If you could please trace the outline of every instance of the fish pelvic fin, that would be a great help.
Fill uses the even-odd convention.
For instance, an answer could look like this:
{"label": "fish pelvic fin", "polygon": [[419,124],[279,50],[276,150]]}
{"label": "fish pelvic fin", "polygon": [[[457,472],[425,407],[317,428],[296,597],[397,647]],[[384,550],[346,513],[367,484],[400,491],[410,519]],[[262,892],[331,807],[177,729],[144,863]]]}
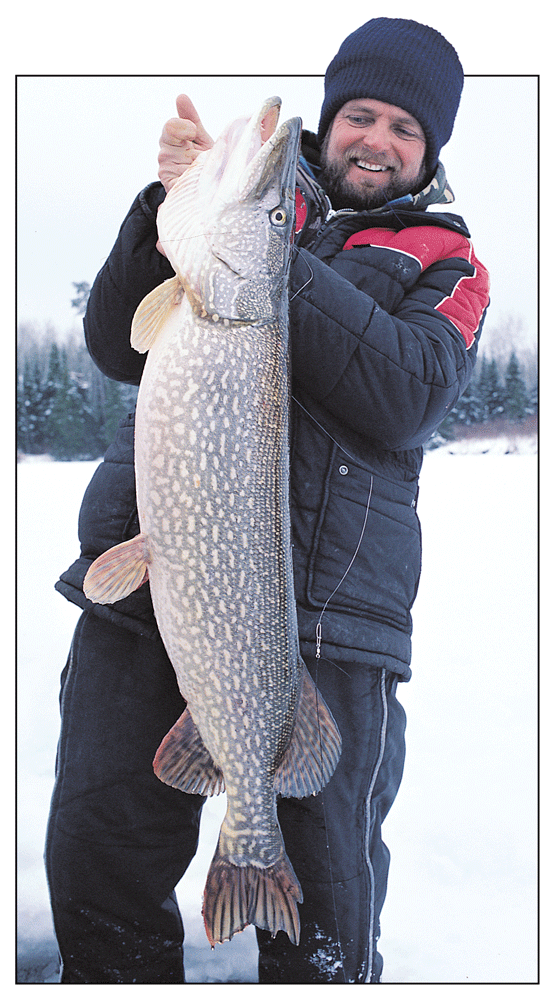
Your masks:
{"label": "fish pelvic fin", "polygon": [[153,768],[157,777],[164,783],[189,793],[211,796],[225,791],[225,785],[222,771],[215,763],[210,753],[205,745],[187,707],[182,715],[164,738],[158,749],[153,762]]}
{"label": "fish pelvic fin", "polygon": [[212,947],[227,940],[250,925],[269,931],[273,937],[280,930],[286,932],[293,945],[298,945],[300,934],[300,922],[297,904],[303,900],[301,888],[283,847],[280,858],[272,866],[262,867],[253,865],[237,866],[220,854],[218,846],[208,873],[203,899],[203,915],[207,937]]}
{"label": "fish pelvic fin", "polygon": [[330,711],[304,664],[301,690],[296,710],[296,716],[289,743],[280,765],[275,774],[274,788],[276,792],[285,797],[305,797],[319,792],[328,782],[336,767],[341,753],[341,736],[335,721]]}
{"label": "fish pelvic fin", "polygon": [[89,568],[84,579],[83,589],[86,597],[93,603],[110,604],[123,599],[142,585],[148,578],[147,565],[150,561],[146,536],[141,533],[132,539],[117,545],[100,555]]}
{"label": "fish pelvic fin", "polygon": [[174,276],[161,284],[148,294],[137,308],[132,323],[130,341],[132,348],[141,353],[147,352],[152,346],[165,323],[172,313],[172,309],[181,303],[184,291],[179,278]]}

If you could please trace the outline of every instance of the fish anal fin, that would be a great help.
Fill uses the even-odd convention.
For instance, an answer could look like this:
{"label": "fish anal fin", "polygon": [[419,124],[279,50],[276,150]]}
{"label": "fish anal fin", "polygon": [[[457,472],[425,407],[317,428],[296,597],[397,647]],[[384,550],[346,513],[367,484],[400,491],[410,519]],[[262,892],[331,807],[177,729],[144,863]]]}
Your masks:
{"label": "fish anal fin", "polygon": [[222,771],[217,766],[205,745],[187,707],[182,715],[164,738],[158,749],[154,759],[153,766],[156,776],[164,783],[188,793],[206,795],[216,795],[225,790],[225,786]]}
{"label": "fish anal fin", "polygon": [[150,560],[146,536],[141,533],[132,539],[117,545],[100,555],[89,568],[84,579],[83,589],[86,597],[93,603],[110,604],[123,599],[142,585],[148,579],[147,565]]}
{"label": "fish anal fin", "polygon": [[220,854],[218,847],[210,866],[203,898],[203,915],[206,933],[211,946],[229,939],[250,924],[269,931],[273,937],[280,930],[286,932],[291,942],[298,946],[300,934],[300,923],[297,903],[303,900],[301,888],[286,853],[282,850],[280,858],[271,866],[263,867],[250,864],[237,866]]}
{"label": "fish anal fin", "polygon": [[288,746],[275,775],[274,788],[277,793],[287,797],[304,797],[315,794],[323,788],[333,774],[341,754],[341,737],[334,718],[305,666],[304,665],[301,690],[297,705],[294,725]]}
{"label": "fish anal fin", "polygon": [[141,353],[147,352],[153,344],[162,328],[175,306],[179,305],[183,297],[183,288],[178,277],[174,276],[161,284],[148,294],[137,308],[132,323],[130,341],[132,348]]}

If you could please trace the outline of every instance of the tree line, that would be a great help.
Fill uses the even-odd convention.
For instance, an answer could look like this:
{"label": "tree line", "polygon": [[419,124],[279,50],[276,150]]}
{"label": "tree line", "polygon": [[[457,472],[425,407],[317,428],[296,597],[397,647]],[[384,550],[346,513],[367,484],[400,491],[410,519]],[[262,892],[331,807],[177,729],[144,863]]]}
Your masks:
{"label": "tree line", "polygon": [[48,454],[57,460],[66,461],[98,458],[103,454],[112,440],[118,424],[123,417],[134,408],[137,388],[110,380],[102,374],[91,360],[84,344],[72,342],[68,344],[52,341],[48,343],[35,342],[20,359],[17,388],[17,434],[18,452],[25,454]]}
{"label": "tree line", "polygon": [[538,414],[538,387],[527,369],[527,364],[521,362],[513,347],[506,358],[501,355],[498,359],[481,353],[469,384],[453,409],[439,427],[432,440],[432,447],[458,439],[474,426],[490,426],[492,430],[512,424],[518,425]]}
{"label": "tree line", "polygon": [[[138,388],[110,380],[99,371],[89,356],[82,335],[61,342],[52,327],[41,334],[31,325],[21,324],[18,331],[17,433],[18,451],[23,454],[47,454],[57,460],[76,460],[100,458],[112,440],[119,422],[135,405]],[[503,328],[498,356],[481,355],[468,388],[430,441],[432,448],[457,437],[473,426],[491,424],[493,431],[501,423],[520,423],[537,413],[537,387],[532,355],[524,362],[512,346],[506,355],[502,344],[511,338]],[[75,297],[71,303],[79,315],[84,312],[89,291],[88,283],[75,283]]]}
{"label": "tree line", "polygon": [[[61,342],[51,325],[41,332],[34,326],[22,322],[18,329],[17,424],[17,438],[18,452],[24,454],[46,454],[63,461],[101,458],[112,440],[120,420],[133,409],[137,395],[137,387],[113,381],[102,374],[91,360],[82,335],[75,335]],[[90,289],[88,283],[74,283],[75,296],[71,303],[79,315],[84,313]]]}

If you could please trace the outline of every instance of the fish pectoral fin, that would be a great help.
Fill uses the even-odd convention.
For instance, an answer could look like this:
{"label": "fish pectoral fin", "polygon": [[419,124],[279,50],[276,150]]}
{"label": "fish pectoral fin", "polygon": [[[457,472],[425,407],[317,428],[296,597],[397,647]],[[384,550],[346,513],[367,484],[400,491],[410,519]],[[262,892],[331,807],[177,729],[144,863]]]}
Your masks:
{"label": "fish pectoral fin", "polygon": [[253,925],[270,932],[273,937],[281,930],[285,931],[293,944],[298,945],[300,934],[300,922],[297,903],[303,901],[302,890],[283,847],[279,860],[266,868],[250,864],[238,866],[220,854],[218,846],[208,873],[203,899],[203,915],[207,936],[211,946],[229,939],[248,925]]}
{"label": "fish pectoral fin", "polygon": [[136,310],[132,323],[130,341],[132,348],[141,353],[147,352],[151,347],[174,307],[180,304],[184,293],[179,277],[174,276],[163,283],[147,295]]}
{"label": "fish pectoral fin", "polygon": [[335,769],[341,753],[341,737],[334,718],[305,666],[303,666],[303,675],[301,691],[296,710],[295,722],[287,749],[275,774],[274,788],[276,792],[286,797],[305,797],[319,792],[329,780]]}
{"label": "fish pectoral fin", "polygon": [[154,773],[163,782],[184,792],[209,796],[216,795],[225,790],[223,774],[206,747],[187,707],[181,716],[164,738],[156,753],[153,764]]}
{"label": "fish pectoral fin", "polygon": [[146,537],[140,534],[132,539],[111,548],[99,556],[89,568],[84,579],[83,589],[86,597],[93,603],[110,604],[125,598],[147,581],[147,565],[150,560]]}

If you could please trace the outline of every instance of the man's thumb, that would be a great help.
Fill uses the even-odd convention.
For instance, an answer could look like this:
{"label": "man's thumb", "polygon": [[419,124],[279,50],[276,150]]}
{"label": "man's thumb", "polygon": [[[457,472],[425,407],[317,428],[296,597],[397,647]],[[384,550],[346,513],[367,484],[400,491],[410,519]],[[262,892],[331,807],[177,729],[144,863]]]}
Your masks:
{"label": "man's thumb", "polygon": [[196,135],[197,140],[209,146],[213,144],[211,138],[206,131],[201,121],[198,113],[191,99],[186,94],[180,94],[176,100],[176,104],[179,118],[192,121],[196,126],[197,130]]}

